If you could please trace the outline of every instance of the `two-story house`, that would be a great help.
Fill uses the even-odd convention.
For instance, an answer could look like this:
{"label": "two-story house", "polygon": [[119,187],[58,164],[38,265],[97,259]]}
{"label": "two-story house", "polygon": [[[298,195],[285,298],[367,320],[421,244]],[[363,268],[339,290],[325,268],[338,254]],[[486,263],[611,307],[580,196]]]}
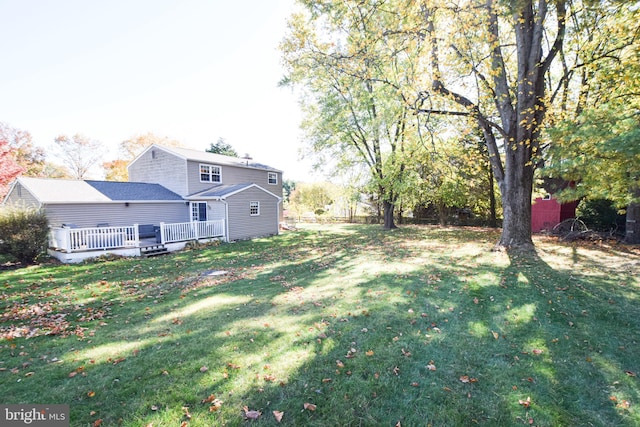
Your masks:
{"label": "two-story house", "polygon": [[65,252],[88,250],[111,250],[123,245],[134,245],[140,247],[142,238],[156,237],[157,242],[162,244],[204,237],[217,237],[229,241],[277,234],[282,213],[282,171],[245,159],[188,149],[151,145],[128,165],[129,182],[50,179],[20,177],[15,180],[3,202],[4,206],[25,206],[44,209],[52,228],[67,233],[62,244],[55,238],[52,244],[54,250],[62,245]]}
{"label": "two-story house", "polygon": [[225,218],[227,222],[229,240],[244,239],[264,235],[277,234],[282,212],[281,203],[283,191],[282,180],[282,171],[245,159],[182,148],[166,147],[151,145],[128,165],[129,181],[135,182],[159,184],[179,195],[189,202],[189,221],[202,221]]}

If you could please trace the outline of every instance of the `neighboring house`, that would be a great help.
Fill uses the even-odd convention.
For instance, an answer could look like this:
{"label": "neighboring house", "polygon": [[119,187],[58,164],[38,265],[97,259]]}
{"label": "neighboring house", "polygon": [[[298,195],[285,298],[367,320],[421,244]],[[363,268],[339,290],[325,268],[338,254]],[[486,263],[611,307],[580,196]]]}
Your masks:
{"label": "neighboring house", "polygon": [[[3,203],[5,205],[41,208],[45,211],[53,230],[50,246],[55,250],[67,253],[106,250],[113,252],[120,247],[133,248],[145,247],[144,239],[154,238],[154,251],[163,252],[166,245],[179,243],[202,238],[221,238],[228,241],[278,234],[282,211],[282,171],[243,159],[186,149],[151,145],[128,165],[130,182],[62,180],[21,177],[14,181]],[[72,261],[69,256],[58,257],[64,261]]]}
{"label": "neighboring house", "polygon": [[532,205],[531,219],[532,227],[532,232],[550,231],[559,223],[567,219],[575,218],[577,202],[560,203],[550,195],[543,197],[537,197]]}
{"label": "neighboring house", "polygon": [[532,232],[550,231],[558,224],[567,219],[575,218],[578,201],[562,203],[558,202],[553,196],[553,194],[568,187],[572,187],[575,183],[552,178],[543,178],[542,188],[547,192],[546,196],[537,198],[532,202],[531,215]]}

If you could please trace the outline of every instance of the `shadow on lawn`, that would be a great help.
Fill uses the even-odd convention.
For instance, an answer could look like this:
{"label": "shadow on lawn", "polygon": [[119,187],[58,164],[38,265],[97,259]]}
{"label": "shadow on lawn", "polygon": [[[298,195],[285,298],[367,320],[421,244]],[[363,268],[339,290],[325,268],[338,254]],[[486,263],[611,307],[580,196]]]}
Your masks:
{"label": "shadow on lawn", "polygon": [[[331,320],[326,338],[319,340],[314,357],[300,368],[285,388],[270,384],[263,392],[248,396],[252,408],[287,410],[286,425],[394,425],[398,420],[404,425],[530,425],[635,425],[639,418],[627,405],[640,397],[636,377],[638,344],[638,309],[633,298],[610,277],[597,277],[577,271],[554,270],[540,257],[509,254],[509,264],[504,270],[489,263],[476,267],[473,274],[492,274],[497,278],[490,284],[473,284],[473,278],[451,275],[451,265],[435,264],[414,272],[419,278],[400,274],[383,274],[358,285],[360,292],[345,317]],[[318,412],[301,411],[303,402],[316,403]],[[261,421],[266,425],[276,423],[271,419]]]}
{"label": "shadow on lawn", "polygon": [[534,421],[550,425],[635,425],[638,421],[638,414],[629,410],[629,402],[638,402],[640,391],[635,375],[638,368],[639,335],[637,291],[627,288],[626,284],[634,280],[629,270],[613,277],[608,275],[614,268],[604,262],[580,261],[575,246],[572,251],[573,268],[566,270],[554,269],[536,254],[509,253],[510,265],[503,273],[502,282],[507,292],[511,289],[520,289],[524,291],[511,293],[510,306],[532,307],[530,321],[521,325],[515,325],[505,316],[506,339],[512,341],[522,352],[518,362],[526,387],[521,387],[508,395],[512,406],[526,394],[532,398],[530,414],[538,414]]}
{"label": "shadow on lawn", "polygon": [[[104,425],[147,425],[147,418],[162,423],[162,416],[180,420],[182,406],[201,409],[210,417],[201,401],[217,390],[225,389],[226,393],[242,395],[246,390],[258,388],[264,381],[264,365],[281,358],[299,358],[313,340],[305,325],[320,321],[298,306],[295,275],[304,274],[304,278],[321,278],[330,265],[341,262],[342,253],[326,251],[315,253],[315,236],[310,236],[305,244],[281,242],[287,253],[269,251],[273,242],[251,242],[252,251],[243,251],[249,243],[228,246],[205,257],[198,251],[160,260],[129,260],[64,267],[45,277],[35,269],[22,271],[7,282],[16,294],[11,300],[31,308],[43,298],[55,299],[53,310],[73,318],[75,325],[87,328],[81,336],[36,336],[25,342],[28,351],[20,351],[20,359],[31,360],[29,368],[38,373],[5,390],[3,400],[10,402],[33,402],[42,400],[41,391],[29,386],[29,378],[43,376],[52,378],[46,386],[56,390],[56,395],[47,396],[48,403],[66,403],[71,405],[73,425],[85,425],[100,419]],[[219,281],[202,276],[203,269],[226,268],[230,274]],[[289,337],[282,322],[304,320],[297,339]],[[18,363],[17,353],[6,346],[0,350],[3,363]],[[279,279],[272,280],[284,265],[291,284]],[[83,321],[81,315],[104,311],[100,318]],[[281,295],[291,296],[293,306],[286,301],[273,303]],[[246,370],[255,370],[255,380],[247,379]],[[239,408],[234,408],[232,419],[239,420]],[[273,316],[274,304],[283,306]],[[256,360],[247,360],[247,355],[258,355]],[[88,285],[73,287],[76,280]],[[117,281],[112,278],[115,271],[120,273]],[[287,357],[287,346],[295,350]],[[265,269],[264,263],[274,265]],[[34,353],[41,357],[34,361]]]}
{"label": "shadow on lawn", "polygon": [[[49,278],[27,273],[21,276],[37,290],[39,281],[73,280],[84,275],[98,283],[118,269],[132,272],[131,284],[122,277],[119,287],[94,286],[91,290],[75,289],[68,308],[80,299],[90,306],[108,303],[107,327],[86,324],[95,330],[69,349],[69,343],[59,338],[39,337],[32,341],[35,348],[53,340],[47,352],[65,359],[63,364],[34,361],[34,370],[48,371],[52,378],[50,388],[71,405],[73,420],[86,425],[100,418],[107,425],[158,425],[181,418],[192,425],[242,425],[241,406],[264,413],[253,425],[403,425],[528,425],[531,418],[535,425],[632,425],[638,416],[618,404],[639,401],[637,379],[626,372],[637,372],[638,328],[637,294],[606,276],[552,268],[541,258],[510,255],[503,265],[481,252],[459,254],[470,237],[493,240],[493,234],[471,229],[462,233],[434,228],[408,227],[391,233],[370,227],[343,227],[339,232],[309,231],[267,239],[178,254],[165,259],[94,264],[61,270]],[[202,271],[221,268],[232,273],[224,279],[202,277]],[[224,402],[216,412],[209,413],[210,403],[201,402],[212,394]],[[270,413],[274,410],[286,412],[280,424]],[[37,390],[15,398],[20,400],[39,397]],[[303,410],[304,403],[317,404],[316,411]],[[192,419],[184,418],[183,407],[189,408]],[[63,355],[55,353],[57,346],[66,350]]]}

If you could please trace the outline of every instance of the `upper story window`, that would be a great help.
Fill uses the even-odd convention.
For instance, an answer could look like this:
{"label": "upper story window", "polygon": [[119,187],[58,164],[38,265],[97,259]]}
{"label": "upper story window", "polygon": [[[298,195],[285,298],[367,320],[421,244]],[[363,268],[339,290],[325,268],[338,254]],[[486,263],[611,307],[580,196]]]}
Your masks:
{"label": "upper story window", "polygon": [[273,172],[268,172],[268,184],[270,184],[274,185],[278,184],[278,177],[277,173]]}
{"label": "upper story window", "polygon": [[200,182],[206,182],[221,183],[221,167],[219,166],[200,164]]}

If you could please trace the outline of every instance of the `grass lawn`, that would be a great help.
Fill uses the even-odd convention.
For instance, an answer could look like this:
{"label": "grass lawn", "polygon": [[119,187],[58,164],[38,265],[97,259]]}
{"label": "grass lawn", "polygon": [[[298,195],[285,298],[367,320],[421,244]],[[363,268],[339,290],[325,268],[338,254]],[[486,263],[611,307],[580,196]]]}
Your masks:
{"label": "grass lawn", "polygon": [[150,259],[123,259],[74,265],[43,265],[0,272],[0,403],[69,403],[72,426],[211,426],[215,425],[362,426],[465,426],[474,425],[601,426],[640,425],[640,259],[638,248],[592,244],[571,245],[544,238],[537,238],[538,256],[531,258],[490,251],[498,236],[493,230],[406,226],[388,233],[377,226],[349,225],[311,226],[275,237],[193,250]]}

